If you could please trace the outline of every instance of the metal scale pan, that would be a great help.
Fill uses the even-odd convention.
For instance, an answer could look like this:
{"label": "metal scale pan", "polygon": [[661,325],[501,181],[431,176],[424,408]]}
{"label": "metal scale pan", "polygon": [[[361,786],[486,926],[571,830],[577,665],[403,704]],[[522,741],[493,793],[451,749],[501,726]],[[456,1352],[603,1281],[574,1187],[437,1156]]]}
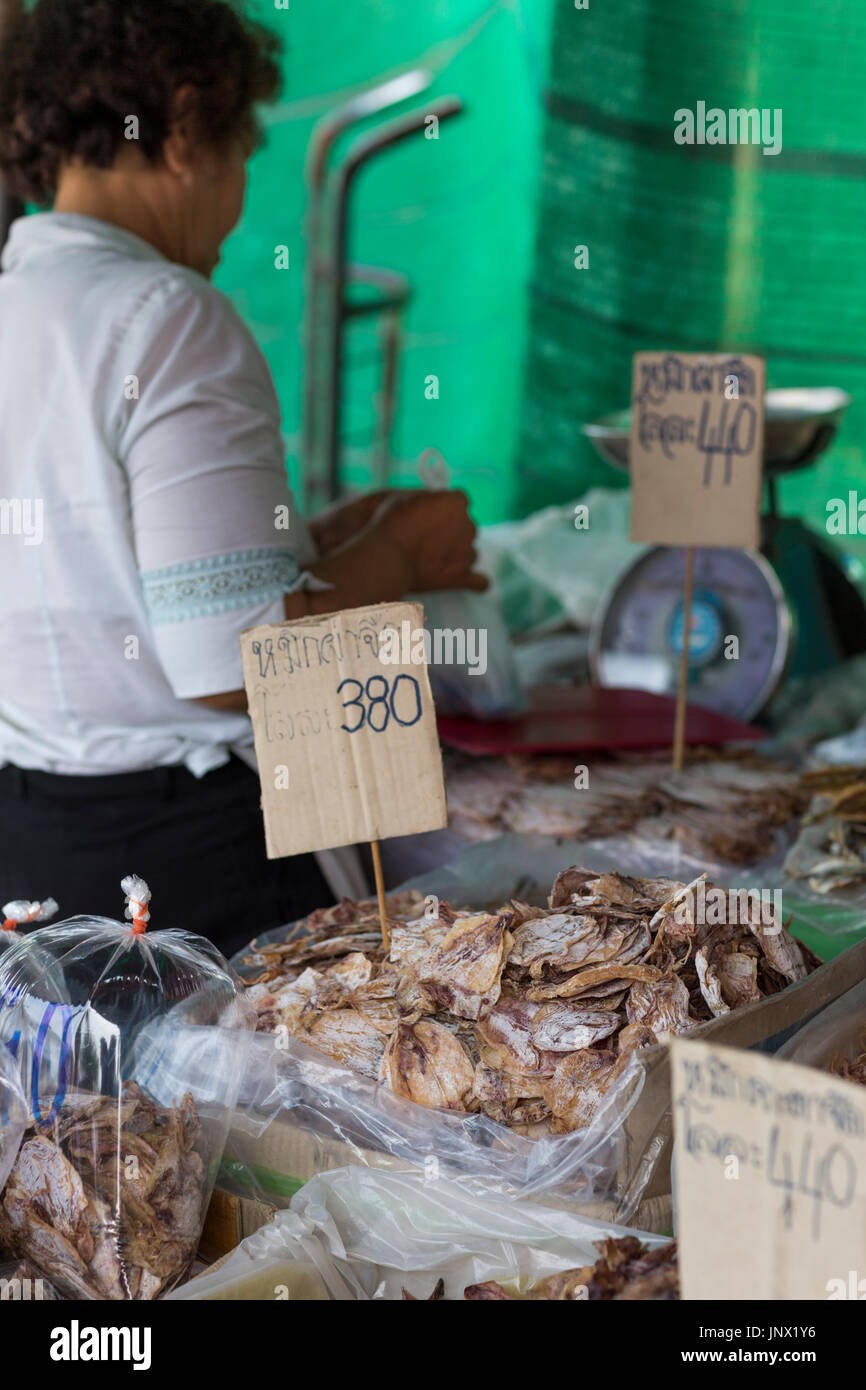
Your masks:
{"label": "metal scale pan", "polygon": [[[826,670],[866,646],[866,608],[837,553],[799,521],[776,515],[775,478],[809,465],[831,444],[850,398],[838,388],[772,390],[765,394],[765,472],[769,503],[762,521],[762,551],[708,548],[696,552],[690,647],[690,701],[746,721],[765,710],[785,675]],[[676,687],[682,640],[682,599],[685,564],[685,550],[663,547],[647,548],[619,579],[596,616],[589,644],[593,676],[600,685],[626,686],[670,694]],[[628,470],[630,413],[625,409],[582,427],[603,459],[620,470]]]}

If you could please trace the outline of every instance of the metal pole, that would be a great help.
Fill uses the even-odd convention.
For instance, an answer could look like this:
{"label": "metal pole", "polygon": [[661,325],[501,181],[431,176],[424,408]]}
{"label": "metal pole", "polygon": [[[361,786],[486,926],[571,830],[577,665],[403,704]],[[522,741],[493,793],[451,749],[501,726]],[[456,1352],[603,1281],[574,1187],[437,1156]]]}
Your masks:
{"label": "metal pole", "polygon": [[324,446],[328,500],[336,500],[340,492],[340,437],[343,402],[342,395],[342,373],[345,330],[345,296],[347,276],[348,212],[350,195],[356,175],[371,158],[424,128],[428,115],[436,115],[441,122],[459,114],[465,109],[459,98],[450,95],[391,122],[369,136],[360,138],[349,150],[336,178],[336,196],[332,301],[334,308],[330,329],[328,367],[332,393],[331,407],[325,429]]}

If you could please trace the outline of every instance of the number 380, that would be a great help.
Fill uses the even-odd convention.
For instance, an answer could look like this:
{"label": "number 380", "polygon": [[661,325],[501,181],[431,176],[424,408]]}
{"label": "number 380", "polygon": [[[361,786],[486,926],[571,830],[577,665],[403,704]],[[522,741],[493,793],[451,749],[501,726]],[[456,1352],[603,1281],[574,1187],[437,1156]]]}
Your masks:
{"label": "number 380", "polygon": [[[354,697],[344,699],[343,708],[347,710],[354,708],[357,712],[354,724],[342,723],[341,730],[351,733],[358,732],[366,723],[373,732],[385,732],[392,717],[396,723],[404,727],[410,727],[420,720],[422,712],[421,694],[418,680],[402,672],[395,678],[392,688],[384,676],[374,675],[364,683],[351,678],[344,679],[336,689],[339,694],[354,686]],[[401,682],[405,682],[406,686],[401,694]]]}

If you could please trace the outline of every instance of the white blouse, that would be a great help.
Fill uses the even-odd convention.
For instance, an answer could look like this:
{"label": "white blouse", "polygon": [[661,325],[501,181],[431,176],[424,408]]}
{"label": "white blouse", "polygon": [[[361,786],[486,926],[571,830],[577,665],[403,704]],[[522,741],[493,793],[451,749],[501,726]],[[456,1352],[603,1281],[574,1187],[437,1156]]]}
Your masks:
{"label": "white blouse", "polygon": [[101,774],[185,763],[197,776],[227,761],[229,748],[251,750],[251,727],[245,714],[211,711],[192,700],[242,687],[239,635],[245,627],[283,618],[283,595],[309,580],[302,571],[316,551],[287,485],[277,397],[266,361],[229,301],[198,273],[175,265],[134,235],[87,216],[49,213],[22,218],[13,225],[0,273],[0,763],[67,774]]}

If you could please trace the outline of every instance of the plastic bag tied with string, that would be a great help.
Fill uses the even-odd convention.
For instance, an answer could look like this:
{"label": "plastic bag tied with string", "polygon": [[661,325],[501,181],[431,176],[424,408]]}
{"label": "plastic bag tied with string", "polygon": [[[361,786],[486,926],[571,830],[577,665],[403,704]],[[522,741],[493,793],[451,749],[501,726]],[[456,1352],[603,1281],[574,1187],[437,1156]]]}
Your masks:
{"label": "plastic bag tied with string", "polygon": [[57,913],[58,906],[55,900],[48,898],[41,902],[36,901],[16,900],[8,903],[0,909],[0,956],[19,940],[24,928],[31,928],[45,922]]}
{"label": "plastic bag tied with string", "polygon": [[147,933],[149,891],[141,878],[124,878],[127,922],[82,916],[23,935],[0,959],[0,1041],[15,1059],[27,1106],[27,1125],[16,1161],[0,1198],[0,1244],[27,1262],[63,1296],[78,1299],[141,1300],[159,1297],[183,1278],[193,1258],[233,1110],[253,1016],[226,961],[209,941],[180,929]]}

